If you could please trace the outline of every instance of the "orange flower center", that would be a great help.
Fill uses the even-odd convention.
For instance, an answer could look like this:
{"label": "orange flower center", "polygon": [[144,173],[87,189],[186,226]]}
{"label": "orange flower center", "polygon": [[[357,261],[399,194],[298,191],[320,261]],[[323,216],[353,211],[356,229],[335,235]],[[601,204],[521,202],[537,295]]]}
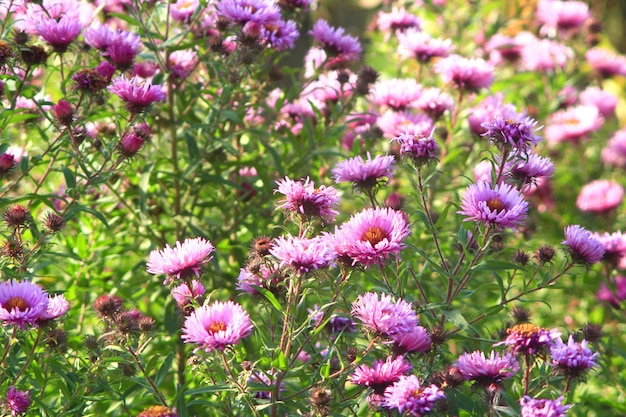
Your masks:
{"label": "orange flower center", "polygon": [[373,247],[387,237],[386,231],[378,227],[374,226],[367,229],[367,230],[360,239],[369,242]]}
{"label": "orange flower center", "polygon": [[222,331],[226,330],[227,326],[224,322],[221,322],[217,321],[219,322],[214,322],[210,324],[209,325],[206,329],[209,334],[213,334]]}
{"label": "orange flower center", "polygon": [[493,211],[500,212],[504,210],[505,206],[503,202],[499,199],[497,198],[493,198],[488,200],[487,200],[486,204],[489,209]]}
{"label": "orange flower center", "polygon": [[524,323],[522,324],[518,324],[507,330],[508,334],[514,333],[520,336],[529,337],[540,332],[542,329],[541,327],[528,323]]}
{"label": "orange flower center", "polygon": [[14,296],[9,299],[3,306],[7,311],[10,311],[15,308],[22,312],[26,310],[26,309],[30,307],[29,303],[23,298],[18,296]]}

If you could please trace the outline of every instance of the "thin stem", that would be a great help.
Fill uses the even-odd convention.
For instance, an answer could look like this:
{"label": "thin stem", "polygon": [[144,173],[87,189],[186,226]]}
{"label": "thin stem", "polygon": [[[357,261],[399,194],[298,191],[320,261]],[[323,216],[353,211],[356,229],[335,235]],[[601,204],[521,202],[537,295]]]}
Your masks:
{"label": "thin stem", "polygon": [[5,349],[3,353],[2,357],[0,360],[0,369],[4,369],[3,365],[6,358],[11,347],[11,344],[15,337],[17,330],[17,326],[13,326],[13,328],[12,332]]}
{"label": "thin stem", "polygon": [[447,272],[450,272],[446,261],[442,251],[439,243],[438,238],[430,212],[428,203],[427,203],[425,195],[425,189],[421,173],[421,166],[418,170],[418,184],[420,195],[421,200],[426,217],[428,221],[428,225],[432,235],[441,263],[442,268]]}
{"label": "thin stem", "polygon": [[252,402],[245,388],[240,384],[230,366],[223,350],[220,350],[221,356],[224,366],[231,378],[231,379],[245,399],[250,409],[254,414],[254,415],[258,417],[259,415],[258,411],[257,411],[255,406]]}
{"label": "thin stem", "polygon": [[144,377],[148,382],[152,388],[156,397],[160,401],[162,405],[169,408],[169,407],[162,393],[160,392],[155,384],[148,374],[145,368],[141,362],[138,356],[132,348],[131,346],[127,346],[127,349],[140,369]]}
{"label": "thin stem", "polygon": [[34,354],[40,340],[42,332],[42,328],[40,326],[37,331],[37,335],[32,348],[30,352],[26,361],[21,369],[15,377],[10,385],[16,385],[17,382],[20,377],[30,364],[34,356]]}

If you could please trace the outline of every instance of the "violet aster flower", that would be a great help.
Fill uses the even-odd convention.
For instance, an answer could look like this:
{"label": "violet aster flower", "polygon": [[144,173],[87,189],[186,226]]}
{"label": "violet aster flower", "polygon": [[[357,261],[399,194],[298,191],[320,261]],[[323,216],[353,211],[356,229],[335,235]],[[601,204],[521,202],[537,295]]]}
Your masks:
{"label": "violet aster flower", "polygon": [[588,265],[601,261],[605,252],[603,245],[596,239],[592,237],[591,233],[584,228],[578,225],[571,225],[566,227],[564,231],[565,239],[561,243],[567,246],[567,250],[572,258],[572,262]]}
{"label": "violet aster flower", "polygon": [[508,184],[498,184],[493,187],[488,182],[479,182],[468,187],[462,196],[461,210],[456,213],[467,216],[463,221],[477,221],[494,227],[499,229],[504,228],[509,228],[513,229],[524,222],[527,214],[528,204],[523,198],[519,191]]}
{"label": "violet aster flower", "polygon": [[525,154],[530,152],[532,147],[536,146],[540,139],[534,132],[539,129],[536,128],[537,122],[529,117],[516,119],[504,119],[497,117],[491,121],[483,123],[482,126],[487,131],[481,135],[486,137],[502,151],[507,150]]}
{"label": "violet aster flower", "polygon": [[612,51],[596,47],[590,49],[585,53],[585,57],[592,68],[604,78],[608,78],[617,75],[626,76],[626,57],[622,55],[619,55]]}
{"label": "violet aster flower", "polygon": [[504,341],[495,345],[507,345],[514,354],[533,355],[538,353],[551,346],[560,336],[560,332],[555,329],[545,329],[529,323],[522,323],[507,329],[508,335]]}
{"label": "violet aster flower", "polygon": [[10,412],[11,416],[18,416],[26,412],[30,406],[31,402],[28,391],[23,391],[17,390],[12,384],[6,392],[6,402],[5,402],[7,410]]}
{"label": "violet aster flower", "polygon": [[237,284],[236,289],[247,293],[251,295],[255,295],[259,293],[255,287],[259,287],[272,289],[279,285],[282,280],[282,275],[275,273],[266,266],[262,264],[258,269],[258,271],[252,271],[249,267],[240,269],[240,273],[237,279],[238,283]]}
{"label": "violet aster flower", "polygon": [[314,216],[320,218],[326,222],[332,222],[338,213],[336,208],[340,201],[340,193],[333,187],[322,186],[316,189],[314,184],[308,177],[303,181],[296,181],[286,178],[277,181],[278,188],[273,192],[282,194],[286,197],[278,203],[277,208],[309,218]]}
{"label": "violet aster flower", "polygon": [[619,308],[622,301],[626,300],[626,276],[618,276],[611,280],[611,289],[608,288],[606,284],[603,281],[595,297],[599,300],[609,302],[614,308]]}
{"label": "violet aster flower", "polygon": [[603,162],[614,167],[619,167],[623,168],[626,167],[626,128],[618,131],[611,137],[606,146],[602,151],[602,158]]}
{"label": "violet aster flower", "polygon": [[281,16],[280,9],[273,0],[220,0],[215,6],[219,15],[226,19],[244,26],[247,22],[254,22],[262,26],[270,22],[275,22],[279,21]]}
{"label": "violet aster flower", "polygon": [[549,144],[554,145],[565,141],[576,142],[586,137],[591,133],[601,128],[604,122],[596,106],[576,106],[571,108],[558,111],[549,117],[546,125],[545,136]]}
{"label": "violet aster flower", "polygon": [[354,322],[350,318],[333,314],[330,319],[328,323],[328,327],[332,333],[351,332],[356,332],[358,331]]}
{"label": "violet aster flower", "polygon": [[368,151],[366,161],[360,156],[339,162],[332,171],[337,183],[344,182],[352,182],[355,187],[359,189],[368,189],[374,187],[381,181],[388,181],[392,176],[395,169],[395,158],[391,155],[382,156],[378,154],[372,159]]}
{"label": "violet aster flower", "polygon": [[329,25],[326,20],[320,18],[314,25],[310,32],[314,39],[323,45],[324,49],[332,56],[336,56],[343,61],[358,60],[362,51],[360,43],[356,37],[346,34],[344,28],[335,28]]}
{"label": "violet aster flower", "polygon": [[37,322],[47,313],[49,298],[46,292],[39,286],[28,281],[20,281],[8,280],[10,281],[0,283],[0,321],[7,325],[15,325],[22,329],[29,325],[37,326]]}
{"label": "violet aster flower", "polygon": [[573,405],[563,405],[562,402],[564,398],[562,395],[555,400],[545,399],[535,399],[525,395],[520,401],[521,407],[521,417],[565,417],[567,412]]}
{"label": "violet aster flower", "polygon": [[590,86],[580,93],[579,98],[581,106],[593,106],[597,108],[601,116],[606,117],[614,116],[618,102],[618,98],[614,94],[596,87],[592,87]]}
{"label": "violet aster flower", "polygon": [[477,91],[483,88],[489,88],[494,80],[494,69],[492,65],[480,58],[467,58],[457,55],[451,55],[437,62],[434,68],[444,82],[454,84],[458,89],[468,91]]}
{"label": "violet aster flower", "polygon": [[203,349],[207,352],[214,350],[223,350],[228,346],[236,344],[243,338],[248,336],[254,330],[248,314],[244,310],[242,306],[231,301],[225,302],[217,301],[210,305],[206,305],[199,307],[188,316],[186,318],[182,330],[182,338],[185,343],[195,343],[199,346],[195,350]]}
{"label": "violet aster flower", "polygon": [[401,111],[413,106],[417,99],[419,98],[422,91],[422,86],[413,79],[409,78],[397,79],[381,80],[376,83],[371,90],[369,95],[372,102],[379,107],[387,107],[397,111]]}
{"label": "violet aster flower", "polygon": [[521,184],[523,190],[525,185],[534,183],[538,178],[547,178],[552,176],[554,172],[554,165],[550,159],[546,157],[542,157],[535,154],[531,154],[515,160],[508,166],[507,175],[508,176]]}
{"label": "violet aster flower", "polygon": [[279,20],[278,21],[264,25],[261,29],[261,36],[269,45],[271,47],[279,51],[294,49],[296,40],[299,38],[300,34],[296,23],[291,20],[287,21]]}
{"label": "violet aster flower", "polygon": [[502,95],[497,94],[497,95],[488,96],[476,106],[472,108],[468,118],[468,122],[471,130],[476,134],[481,135],[487,131],[482,125],[483,123],[492,121],[497,118],[505,120],[511,119],[516,120],[521,119],[522,115],[518,114],[516,108],[511,104],[504,103]]}
{"label": "violet aster flower", "polygon": [[451,112],[454,108],[455,104],[454,99],[448,94],[443,92],[439,89],[434,87],[430,87],[422,90],[420,96],[415,103],[415,107],[425,113],[433,119],[437,120],[447,111]]}
{"label": "violet aster flower", "polygon": [[141,50],[143,46],[139,37],[135,34],[127,32],[119,32],[117,38],[106,49],[103,55],[109,59],[118,70],[123,71],[130,69],[133,65],[134,60]]}
{"label": "violet aster flower", "polygon": [[491,351],[489,357],[486,357],[484,352],[478,351],[473,351],[475,352],[462,354],[458,359],[455,365],[459,370],[465,380],[471,381],[475,381],[478,385],[486,387],[492,384],[499,384],[502,380],[510,378],[519,371],[520,367],[518,362],[513,354],[509,353],[502,355],[496,351]]}
{"label": "violet aster flower", "polygon": [[404,334],[416,328],[419,322],[416,314],[413,310],[411,304],[401,299],[393,303],[391,295],[381,294],[379,300],[379,294],[368,292],[358,297],[356,301],[352,304],[352,316],[358,319],[368,328],[376,333],[388,336],[392,336],[398,334]]}
{"label": "violet aster flower", "polygon": [[605,214],[619,206],[623,202],[624,196],[624,188],[619,184],[609,180],[595,180],[582,187],[577,199],[576,204],[579,209],[584,212],[589,212],[599,214]]}
{"label": "violet aster flower", "polygon": [[410,331],[403,333],[396,333],[390,337],[395,343],[396,350],[404,353],[425,352],[429,350],[432,343],[432,339],[423,326],[417,326]]}
{"label": "violet aster flower", "polygon": [[36,25],[36,29],[40,36],[58,53],[64,53],[80,32],[82,28],[82,26],[79,20],[70,16],[63,16],[58,20],[50,18],[44,18]]}
{"label": "violet aster flower", "polygon": [[429,386],[422,386],[420,380],[413,374],[408,376],[402,376],[391,386],[385,390],[382,406],[391,409],[397,409],[400,414],[421,417],[432,411],[437,401],[446,398],[445,394],[440,388],[433,384]]}
{"label": "violet aster flower", "polygon": [[198,59],[197,55],[194,51],[190,50],[178,50],[173,52],[169,55],[168,68],[178,79],[182,80],[188,77],[198,63]]}
{"label": "violet aster flower", "polygon": [[588,346],[588,340],[583,340],[580,342],[575,341],[571,334],[566,345],[559,337],[550,348],[551,360],[551,365],[556,368],[567,378],[577,378],[581,376],[590,369],[594,367],[599,367],[595,360],[599,353],[594,353]]}
{"label": "violet aster flower", "polygon": [[404,7],[399,8],[394,5],[389,13],[381,11],[377,14],[377,28],[382,32],[390,34],[396,32],[400,33],[405,31],[410,28],[417,30],[419,30],[421,25],[421,19],[415,15],[406,11]]}
{"label": "violet aster flower", "polygon": [[68,311],[69,307],[69,303],[66,299],[64,295],[60,294],[53,297],[48,297],[48,304],[46,310],[41,313],[38,321],[41,323],[53,320],[64,315]]}
{"label": "violet aster flower", "polygon": [[309,239],[290,236],[286,237],[281,236],[273,240],[270,253],[279,260],[281,267],[288,266],[294,269],[298,275],[301,275],[319,269],[329,267],[334,261],[336,254],[329,245],[325,237],[317,237]]}
{"label": "violet aster flower", "polygon": [[359,365],[347,379],[354,384],[366,386],[370,388],[376,393],[382,395],[387,387],[391,385],[404,375],[413,369],[413,366],[400,355],[394,359],[390,355],[384,360],[376,360],[371,367],[364,365]]}
{"label": "violet aster flower", "polygon": [[185,280],[193,276],[199,277],[202,265],[208,262],[213,258],[210,255],[215,249],[211,242],[201,237],[191,239],[186,239],[183,243],[177,242],[173,248],[166,244],[165,248],[161,250],[155,249],[150,254],[147,263],[147,272],[154,274],[166,274],[168,278],[163,282],[166,284],[175,278]]}
{"label": "violet aster flower", "polygon": [[434,126],[433,121],[426,113],[415,113],[408,111],[397,112],[392,110],[387,110],[378,118],[377,123],[378,126],[382,131],[385,138],[391,139],[399,135],[408,130],[420,134],[427,136],[432,132]]}
{"label": "violet aster flower", "polygon": [[119,33],[120,31],[116,31],[105,25],[97,23],[92,25],[84,30],[83,35],[85,43],[93,48],[100,50],[102,52],[106,51],[107,47],[118,39]]}
{"label": "violet aster flower", "polygon": [[360,264],[365,267],[377,264],[383,264],[389,256],[393,255],[397,256],[404,247],[403,242],[410,232],[405,213],[389,208],[375,207],[366,209],[354,215],[336,231],[333,237],[328,240],[340,259],[352,259],[352,265]]}
{"label": "violet aster flower", "polygon": [[428,34],[414,29],[410,29],[404,32],[397,34],[399,44],[398,53],[401,57],[415,59],[420,62],[425,63],[429,62],[432,58],[439,57],[448,57],[453,49],[453,45],[451,40],[447,39],[434,38]]}
{"label": "violet aster flower", "polygon": [[406,131],[391,140],[399,142],[401,155],[410,159],[419,167],[434,161],[437,157],[439,152],[439,148],[433,136],[434,130],[428,137],[415,132]]}
{"label": "violet aster flower", "polygon": [[618,266],[621,260],[626,257],[626,235],[619,231],[611,233],[592,233],[592,237],[600,242],[605,250],[603,261],[614,267]]}
{"label": "violet aster flower", "polygon": [[108,86],[108,91],[120,97],[125,104],[126,109],[133,114],[137,114],[142,112],[150,105],[155,102],[164,100],[166,96],[160,85],[154,85],[149,82],[142,83],[135,78],[128,79],[124,77],[120,76],[113,79],[112,85]]}
{"label": "violet aster flower", "polygon": [[187,314],[194,310],[194,303],[199,303],[201,298],[206,293],[206,289],[200,281],[193,279],[191,282],[191,289],[188,283],[184,283],[172,288],[171,293],[180,309]]}
{"label": "violet aster flower", "polygon": [[581,1],[565,1],[539,0],[537,7],[537,17],[539,21],[545,25],[544,28],[547,32],[572,30],[581,28],[587,19],[591,16],[588,4]]}

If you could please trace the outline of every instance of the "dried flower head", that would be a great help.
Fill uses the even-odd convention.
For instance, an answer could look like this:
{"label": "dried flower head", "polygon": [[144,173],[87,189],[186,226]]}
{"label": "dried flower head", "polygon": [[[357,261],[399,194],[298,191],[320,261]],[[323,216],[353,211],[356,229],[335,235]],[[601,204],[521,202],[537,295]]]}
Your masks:
{"label": "dried flower head", "polygon": [[16,227],[14,228],[25,226],[29,222],[31,218],[30,211],[25,207],[21,205],[16,205],[9,208],[2,214],[6,223],[10,227]]}

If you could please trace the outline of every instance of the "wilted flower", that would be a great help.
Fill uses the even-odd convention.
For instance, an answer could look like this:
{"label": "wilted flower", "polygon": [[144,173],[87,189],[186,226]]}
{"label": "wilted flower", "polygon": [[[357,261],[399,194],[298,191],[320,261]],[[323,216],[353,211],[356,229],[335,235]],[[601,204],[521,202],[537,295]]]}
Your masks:
{"label": "wilted flower", "polygon": [[413,374],[408,376],[402,376],[391,386],[385,390],[382,406],[391,409],[396,409],[403,415],[407,414],[412,416],[421,417],[432,411],[437,401],[446,398],[445,394],[440,388],[433,384],[429,386],[422,386],[420,380]]}
{"label": "wilted flower", "polygon": [[225,302],[221,302],[217,301],[212,304],[199,307],[188,316],[186,318],[182,330],[182,338],[185,343],[196,343],[199,349],[203,349],[207,352],[217,349],[223,350],[230,345],[236,344],[243,338],[247,336],[252,332],[253,326],[248,315],[239,304],[236,304],[231,301]]}
{"label": "wilted flower", "polygon": [[140,412],[137,417],[178,417],[178,413],[177,413],[176,409],[171,409],[168,407],[159,405],[155,405],[147,408]]}
{"label": "wilted flower", "polygon": [[204,238],[199,237],[192,239],[186,239],[183,243],[177,242],[175,247],[173,248],[166,244],[163,250],[155,250],[151,251],[147,264],[147,272],[154,274],[165,274],[168,276],[164,283],[166,284],[175,277],[178,279],[186,279],[194,275],[199,278],[202,265],[208,262],[213,258],[210,255],[214,250],[212,243]]}

